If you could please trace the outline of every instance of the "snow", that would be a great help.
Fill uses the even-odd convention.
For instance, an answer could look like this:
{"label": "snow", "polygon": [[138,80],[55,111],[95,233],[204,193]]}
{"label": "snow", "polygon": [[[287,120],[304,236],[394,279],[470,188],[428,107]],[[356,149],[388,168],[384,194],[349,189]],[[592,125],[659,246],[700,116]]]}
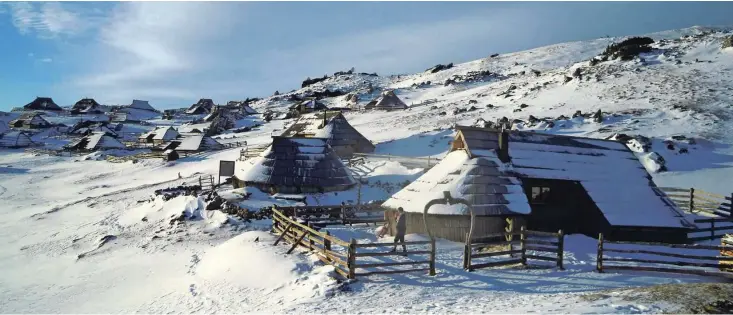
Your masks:
{"label": "snow", "polygon": [[[151,197],[155,189],[198,184],[199,176],[217,175],[220,160],[238,160],[241,147],[184,157],[172,164],[154,158],[118,164],[94,160],[106,154],[128,154],[136,151],[101,151],[83,158],[30,154],[20,150],[0,149],[0,242],[0,258],[4,272],[0,287],[4,313],[529,313],[663,313],[677,301],[639,301],[619,289],[669,283],[713,282],[719,279],[674,274],[618,272],[594,273],[596,240],[577,235],[566,236],[565,270],[537,268],[491,268],[468,273],[461,268],[462,244],[439,240],[435,278],[420,273],[363,277],[353,284],[335,283],[331,269],[299,249],[287,255],[288,245],[271,246],[275,238],[267,232],[268,221],[245,223],[218,211],[204,211],[204,200],[184,195],[167,201]],[[422,212],[421,202],[437,197],[446,189],[459,198],[469,156],[447,152],[454,133],[450,126],[471,124],[480,118],[492,122],[503,117],[526,120],[514,128],[555,134],[603,138],[619,132],[653,137],[651,151],[664,158],[668,171],[651,174],[657,186],[691,187],[729,196],[733,169],[733,142],[729,111],[733,64],[730,51],[720,51],[717,40],[730,32],[717,33],[671,41],[640,62],[607,61],[590,68],[587,61],[619,37],[565,43],[458,64],[446,71],[395,76],[348,75],[329,79],[293,93],[324,88],[358,93],[361,105],[390,89],[412,107],[401,111],[344,111],[349,123],[377,145],[375,153],[415,157],[445,157],[441,163],[427,170],[400,161],[369,159],[351,169],[363,183],[345,192],[306,195],[308,206],[388,200],[409,183],[427,192],[401,203],[408,210]],[[666,213],[640,214],[633,211],[650,205],[643,181],[608,182],[597,176],[590,176],[582,183],[600,205],[612,199],[621,209],[605,209],[630,221],[681,219],[672,207]],[[256,189],[245,188],[221,194],[251,211],[274,204],[294,205],[298,202],[276,199]],[[252,131],[226,134],[251,145],[269,144],[293,119],[272,121]],[[375,226],[330,226],[326,229],[345,240],[392,242],[390,238],[376,239]],[[510,147],[516,162],[541,163],[558,158],[560,148],[546,145],[542,158],[519,146]],[[497,75],[482,82],[445,86],[441,83],[453,76],[487,69]],[[622,152],[627,158],[615,159],[619,177],[636,176],[637,156]],[[290,106],[283,96],[252,102],[253,109],[281,111]],[[517,183],[510,178],[506,197],[516,212],[524,211]],[[600,124],[590,119],[554,119],[561,115],[570,116],[577,110],[591,114],[601,108],[605,118]],[[708,29],[694,28],[654,34],[655,38],[679,39],[680,35],[694,35]],[[668,150],[661,140],[680,134],[695,139],[697,144],[674,142],[675,150]],[[53,123],[73,124],[79,118],[52,113],[43,116]],[[50,147],[67,140],[41,134],[33,136]],[[565,154],[567,163],[589,165],[588,156]],[[585,78],[563,83],[563,77],[582,67]],[[434,207],[429,213],[465,214],[464,209]],[[180,127],[182,120],[150,120],[150,124]],[[488,162],[495,162],[495,152],[472,152]],[[532,125],[526,122],[529,115],[555,122]],[[473,112],[439,115],[471,106],[479,108]],[[126,131],[141,133],[150,127],[126,125]],[[584,300],[588,294],[603,291],[604,299]],[[341,97],[322,100],[331,107],[342,101]],[[588,142],[606,148],[617,144],[599,141]],[[413,89],[411,84],[432,81],[431,85]],[[257,158],[236,163],[239,170]],[[583,172],[593,173],[598,169],[582,165]],[[515,85],[511,96],[498,95]],[[6,124],[16,113],[0,116]],[[185,215],[171,224],[171,215]],[[419,235],[407,235],[408,240],[425,238]],[[499,164],[498,171],[512,170]],[[530,106],[514,112],[522,103]],[[368,83],[375,91],[366,93]],[[424,174],[425,182],[415,180]],[[530,70],[542,71],[537,77]]]}

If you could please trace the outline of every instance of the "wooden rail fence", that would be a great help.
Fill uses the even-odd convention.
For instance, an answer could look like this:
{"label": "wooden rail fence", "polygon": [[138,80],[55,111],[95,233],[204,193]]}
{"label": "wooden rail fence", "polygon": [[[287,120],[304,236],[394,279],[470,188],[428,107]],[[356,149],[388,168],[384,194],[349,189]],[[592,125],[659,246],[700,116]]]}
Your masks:
{"label": "wooden rail fence", "polygon": [[[733,242],[726,240],[721,241],[721,246],[690,244],[673,244],[605,241],[602,234],[599,234],[596,264],[596,271],[601,272],[608,270],[619,270],[648,271],[724,277],[733,279],[733,271],[730,267],[733,260]],[[696,255],[678,252],[693,250],[713,250],[720,251],[720,255]],[[641,254],[652,256],[653,259],[634,257],[620,257],[616,255],[606,258],[605,253],[616,253],[628,256]],[[618,245],[650,246],[656,249],[625,249]],[[660,257],[668,257],[679,258],[678,260],[660,260]],[[665,266],[677,266],[682,268],[671,268]],[[680,260],[679,259],[695,260],[695,262]],[[625,264],[621,263],[635,263],[635,265]],[[670,251],[677,248],[677,252]],[[663,264],[665,267],[658,266]],[[714,268],[718,270],[709,269]]]}
{"label": "wooden rail fence", "polygon": [[[564,255],[564,232],[561,230],[556,233],[535,231],[527,230],[523,225],[519,233],[515,232],[496,233],[472,240],[467,238],[464,250],[463,268],[469,272],[478,269],[501,266],[518,264],[527,265],[527,259],[554,262],[558,268],[564,269],[563,263]],[[502,256],[509,255],[508,259],[478,263],[474,265],[474,259]],[[515,241],[508,241],[515,236],[520,236],[519,244]],[[475,253],[474,249],[480,249],[486,248],[489,249]],[[547,256],[541,255],[538,253],[545,253],[554,254],[554,256]],[[533,252],[528,254],[528,251]]]}
{"label": "wooden rail fence", "polygon": [[733,194],[727,196],[723,195],[706,192],[702,190],[693,188],[657,187],[668,196],[670,200],[683,210],[692,213],[697,213],[701,212],[711,215],[725,217],[731,217],[732,213],[731,208],[731,203],[733,200]]}
{"label": "wooden rail fence", "polygon": [[[337,273],[347,279],[354,279],[358,276],[367,276],[377,274],[391,274],[421,271],[427,271],[429,275],[435,275],[435,257],[436,247],[434,241],[416,241],[399,243],[398,247],[404,246],[409,247],[424,245],[429,245],[429,250],[422,249],[390,252],[391,251],[379,252],[370,251],[367,249],[377,249],[394,246],[394,243],[360,243],[353,239],[347,242],[332,235],[327,231],[321,232],[311,225],[306,225],[296,221],[284,213],[278,208],[272,207],[273,216],[272,233],[279,235],[274,245],[278,244],[283,240],[288,242],[291,246],[287,253],[291,253],[296,248],[300,246],[314,252],[322,262],[333,265]],[[369,270],[357,273],[357,268],[366,269],[408,265],[428,265],[422,268],[387,270]],[[394,262],[373,261],[374,257],[387,257],[389,256],[404,256],[409,258]],[[415,258],[409,256],[423,256],[428,254],[428,258]]]}
{"label": "wooden rail fence", "polygon": [[[376,224],[385,222],[384,215],[384,211],[376,204],[372,205],[364,205],[358,206],[354,205],[328,206],[308,206],[286,207],[278,207],[279,211],[289,216],[297,217],[319,226],[334,225],[343,225],[348,224],[350,225],[362,223],[368,224],[372,223]],[[359,216],[360,212],[368,214],[367,216]]]}
{"label": "wooden rail fence", "polygon": [[696,233],[709,232],[709,235],[701,236],[688,236],[688,240],[693,243],[698,241],[711,240],[719,239],[725,237],[726,233],[720,234],[715,232],[720,232],[733,231],[733,218],[715,217],[717,218],[698,219],[694,220],[695,223],[700,224],[709,224],[709,228],[700,228],[694,229],[689,233]]}

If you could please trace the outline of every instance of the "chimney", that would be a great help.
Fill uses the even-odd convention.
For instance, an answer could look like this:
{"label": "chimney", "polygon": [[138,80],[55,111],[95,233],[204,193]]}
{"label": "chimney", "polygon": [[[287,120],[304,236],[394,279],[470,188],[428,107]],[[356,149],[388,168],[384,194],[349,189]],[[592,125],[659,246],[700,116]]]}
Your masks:
{"label": "chimney", "polygon": [[510,162],[509,149],[509,141],[508,132],[502,127],[502,128],[499,133],[499,148],[497,153],[498,157],[503,163],[507,163]]}

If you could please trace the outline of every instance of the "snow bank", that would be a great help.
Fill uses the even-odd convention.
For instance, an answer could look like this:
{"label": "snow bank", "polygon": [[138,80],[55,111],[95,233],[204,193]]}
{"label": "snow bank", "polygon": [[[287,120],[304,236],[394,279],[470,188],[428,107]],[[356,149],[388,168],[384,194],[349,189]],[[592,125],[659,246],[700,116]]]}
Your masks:
{"label": "snow bank", "polygon": [[212,228],[218,228],[228,221],[227,215],[217,210],[206,210],[206,204],[202,197],[186,196],[179,196],[166,201],[161,196],[157,196],[153,201],[132,209],[120,216],[119,223],[124,226],[128,226],[137,224],[141,222],[147,222],[150,224],[171,223],[176,221],[189,220],[203,220],[206,226]]}

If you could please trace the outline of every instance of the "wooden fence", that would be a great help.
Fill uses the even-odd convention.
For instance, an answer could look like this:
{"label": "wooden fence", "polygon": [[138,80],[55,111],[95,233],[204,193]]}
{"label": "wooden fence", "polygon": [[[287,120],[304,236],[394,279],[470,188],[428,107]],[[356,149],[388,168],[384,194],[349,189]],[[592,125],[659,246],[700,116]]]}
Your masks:
{"label": "wooden fence", "polygon": [[706,192],[700,189],[690,188],[659,187],[669,198],[673,202],[680,208],[691,213],[697,213],[701,212],[711,215],[725,217],[731,217],[732,213],[731,208],[731,202],[733,199],[733,194],[727,196]]}
{"label": "wooden fence", "polygon": [[[311,225],[305,225],[294,220],[277,208],[273,207],[273,217],[272,232],[280,236],[273,245],[283,240],[291,244],[288,254],[299,246],[307,249],[315,253],[322,262],[333,265],[337,273],[347,279],[354,279],[358,276],[365,276],[377,274],[390,274],[426,271],[431,275],[435,275],[435,241],[421,241],[400,243],[398,247],[403,245],[410,247],[429,244],[429,250],[412,250],[405,253],[400,251],[392,252],[376,252],[367,250],[378,248],[393,247],[394,243],[358,243],[354,238],[347,242],[332,235],[328,231],[321,232]],[[394,262],[373,262],[374,257],[401,256],[409,257],[429,255],[427,259],[420,260],[410,259]],[[397,266],[405,266],[408,265],[428,265],[422,268],[387,270],[369,270],[357,273],[355,269],[366,269]]]}
{"label": "wooden fence", "polygon": [[264,144],[266,145],[251,146],[247,146],[241,150],[240,151],[240,156],[239,161],[243,161],[247,159],[259,156],[260,154],[266,150],[269,145],[270,144]]}
{"label": "wooden fence", "polygon": [[372,160],[379,160],[396,161],[406,166],[427,168],[428,169],[434,166],[441,161],[439,158],[431,157],[420,157],[400,156],[385,154],[376,154],[354,153],[352,159],[362,158]]}
{"label": "wooden fence", "polygon": [[[733,242],[723,240],[721,246],[689,244],[673,244],[605,241],[602,234],[599,235],[596,263],[596,271],[601,272],[608,270],[622,270],[662,272],[724,277],[733,278],[733,272],[730,268],[733,257]],[[703,255],[683,254],[678,252],[694,250],[715,250],[720,251],[721,255]],[[605,257],[604,253],[616,253],[628,256],[641,254],[653,256],[653,259],[634,257]],[[655,247],[655,250],[643,249],[628,249],[618,248],[613,245],[630,245]],[[660,260],[660,257],[668,257],[679,258],[678,260]],[[678,266],[682,268],[659,267],[658,265],[670,266]],[[635,265],[624,265],[618,263],[635,263]],[[694,262],[679,260],[680,259],[696,260]],[[699,268],[714,268],[718,270],[704,269]],[[677,249],[674,253],[671,249]]]}
{"label": "wooden fence", "polygon": [[[300,218],[317,226],[355,224],[364,223],[368,224],[372,223],[376,224],[385,222],[384,215],[384,210],[377,204],[373,205],[364,205],[358,206],[354,205],[328,206],[308,206],[286,207],[277,207],[278,210],[287,215]],[[367,213],[367,216],[359,216],[360,213]]]}
{"label": "wooden fence", "polygon": [[[563,263],[564,243],[564,234],[562,230],[555,233],[526,230],[523,225],[519,233],[515,232],[508,232],[489,235],[473,240],[467,239],[464,250],[463,268],[469,272],[477,269],[518,264],[527,265],[527,259],[554,262],[558,268],[564,269]],[[509,255],[508,259],[480,263],[474,264],[474,259],[502,256]],[[515,236],[520,236],[519,244],[515,241],[510,241]],[[539,253],[548,253],[555,256],[547,256],[539,255]],[[474,253],[474,249],[480,249],[482,248],[486,250]],[[528,255],[528,251],[533,252]]]}
{"label": "wooden fence", "polygon": [[[725,237],[725,232],[733,231],[733,218],[715,217],[717,218],[697,219],[693,221],[699,226],[701,224],[709,224],[710,227],[693,229],[690,233],[699,233],[708,232],[710,235],[700,236],[688,236],[688,240],[693,243],[698,241],[711,240],[719,239]],[[724,232],[722,233],[716,233],[718,232]]]}

